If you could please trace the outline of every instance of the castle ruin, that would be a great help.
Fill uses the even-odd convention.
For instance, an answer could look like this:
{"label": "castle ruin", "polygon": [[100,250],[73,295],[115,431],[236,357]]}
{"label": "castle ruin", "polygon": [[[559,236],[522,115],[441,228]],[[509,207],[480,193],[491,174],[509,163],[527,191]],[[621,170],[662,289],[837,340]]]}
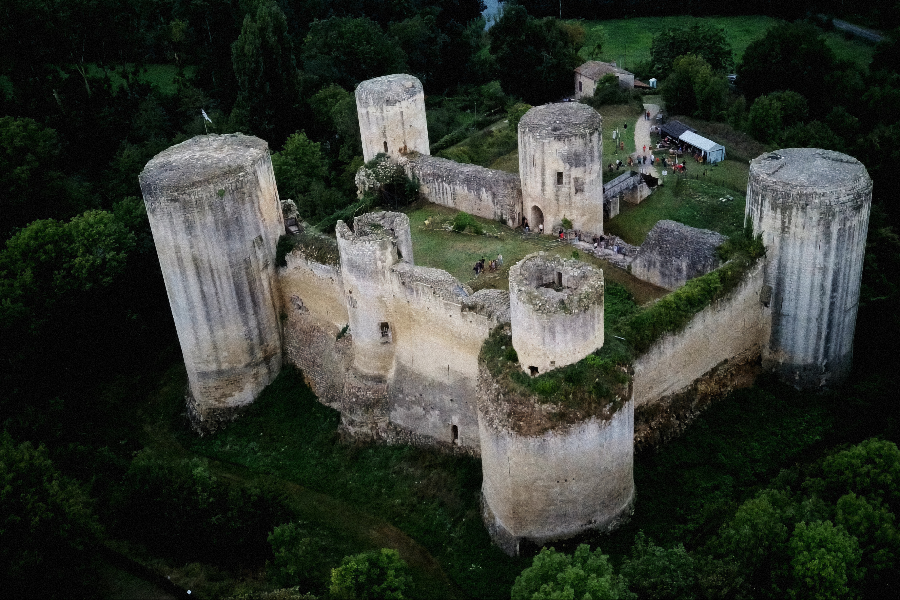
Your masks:
{"label": "castle ruin", "polygon": [[[429,446],[481,457],[483,468],[483,518],[494,540],[509,554],[519,553],[523,541],[541,544],[589,530],[611,528],[629,516],[634,501],[633,448],[665,440],[660,419],[678,413],[680,426],[707,401],[730,390],[745,369],[759,362],[796,386],[813,389],[838,382],[848,373],[872,183],[861,164],[845,155],[817,150],[785,150],[761,156],[751,164],[746,220],[764,237],[768,252],[730,293],[696,314],[683,330],[663,336],[632,362],[630,382],[612,402],[583,413],[509,393],[486,366],[482,348],[493,330],[508,331],[523,370],[539,374],[580,360],[604,344],[602,272],[581,262],[536,254],[525,258],[510,271],[510,291],[472,290],[444,271],[415,265],[408,217],[392,212],[371,213],[337,225],[336,239],[302,230],[283,267],[274,266],[276,240],[285,231],[266,142],[240,134],[199,136],[162,152],[146,165],[140,180],[189,377],[189,413],[197,429],[210,432],[250,403],[275,376],[283,360],[298,366],[320,401],[340,411],[342,431],[357,438]],[[517,220],[516,210],[538,206],[546,219],[570,219],[585,231],[602,231],[602,194],[599,117],[588,108],[540,107],[520,128],[520,159],[528,163],[517,195],[511,180],[428,156],[421,88],[410,76],[394,76],[360,84],[360,123],[368,153],[384,151],[411,172],[426,173],[428,190],[439,190],[444,204],[482,202],[489,217]]]}

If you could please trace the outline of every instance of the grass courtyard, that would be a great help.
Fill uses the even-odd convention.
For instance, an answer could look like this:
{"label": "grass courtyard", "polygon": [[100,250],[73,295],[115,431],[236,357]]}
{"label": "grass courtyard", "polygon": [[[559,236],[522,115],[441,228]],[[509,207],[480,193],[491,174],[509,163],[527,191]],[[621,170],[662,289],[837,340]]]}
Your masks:
{"label": "grass courtyard", "polygon": [[[687,177],[670,174],[664,178],[664,183],[642,202],[636,205],[621,203],[620,214],[605,224],[605,230],[635,245],[640,245],[648,233],[657,222],[664,219],[674,220],[689,226],[717,231],[727,236],[740,232],[743,227],[745,203],[745,194],[724,186],[712,177],[705,180],[701,174],[704,167],[689,165]],[[723,167],[723,173],[728,173],[725,169],[738,170],[742,163]],[[739,177],[733,173],[729,173],[733,179]]]}
{"label": "grass courtyard", "polygon": [[[550,235],[524,234],[495,221],[475,217],[484,230],[484,235],[475,235],[468,232],[460,233],[449,230],[449,225],[457,211],[437,205],[422,202],[408,209],[413,243],[414,260],[416,264],[445,270],[475,290],[490,288],[508,290],[508,275],[510,267],[530,253],[542,251],[568,258],[573,256],[573,247],[566,243],[560,243]],[[576,251],[579,259],[592,264],[603,270],[606,281],[620,283],[630,292],[639,305],[660,297],[667,291],[639,280],[623,270],[593,256]],[[473,267],[476,261],[483,257],[489,261],[496,258],[501,253],[505,263],[495,273],[485,272],[475,278]]]}

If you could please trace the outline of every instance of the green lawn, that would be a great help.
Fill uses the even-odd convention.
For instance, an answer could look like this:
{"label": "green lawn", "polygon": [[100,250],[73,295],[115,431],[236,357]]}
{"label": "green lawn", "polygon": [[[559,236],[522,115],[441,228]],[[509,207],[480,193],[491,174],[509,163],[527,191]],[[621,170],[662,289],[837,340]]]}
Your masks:
{"label": "green lawn", "polygon": [[[444,227],[458,211],[429,203],[420,203],[408,211],[413,242],[414,259],[416,264],[445,270],[475,290],[487,288],[508,289],[508,272],[510,267],[530,253],[544,251],[566,257],[572,257],[573,247],[568,244],[561,244],[551,236],[524,235],[497,222],[475,217],[484,229],[485,235],[447,231]],[[601,268],[607,281],[615,281],[626,287],[639,304],[661,297],[666,291],[632,277],[629,273],[584,253],[579,253],[578,258]],[[484,273],[476,278],[472,267],[479,258],[494,259],[498,253],[503,254],[504,266],[495,273]]]}
{"label": "green lawn", "polygon": [[[767,29],[780,21],[771,17],[757,15],[755,16],[711,17],[672,16],[664,17],[646,17],[601,21],[585,21],[584,26],[587,31],[585,47],[590,47],[602,29],[605,39],[599,60],[615,61],[626,69],[632,69],[641,61],[649,59],[652,39],[655,34],[667,28],[683,26],[701,22],[724,28],[733,49],[735,63],[739,62],[749,44],[763,35]],[[827,33],[826,41],[839,57],[852,60],[861,66],[867,66],[872,58],[874,47],[856,40],[848,40],[839,34]]]}
{"label": "green lawn", "polygon": [[[733,235],[743,228],[745,198],[744,194],[715,182],[712,175],[702,178],[702,167],[688,163],[688,178],[670,174],[665,178],[665,184],[657,189],[641,203],[636,205],[623,203],[620,214],[608,222],[606,230],[632,244],[638,245],[642,243],[646,235],[659,220],[670,219],[690,226],[717,231],[725,235]],[[738,170],[740,163],[735,163],[723,169]],[[708,172],[716,171],[711,167],[706,167]]]}

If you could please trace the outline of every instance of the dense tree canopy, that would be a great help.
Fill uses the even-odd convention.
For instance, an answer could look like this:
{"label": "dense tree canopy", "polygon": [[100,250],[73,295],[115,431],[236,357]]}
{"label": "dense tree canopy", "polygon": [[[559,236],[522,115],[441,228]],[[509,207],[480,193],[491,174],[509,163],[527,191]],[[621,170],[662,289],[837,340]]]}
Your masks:
{"label": "dense tree canopy", "polygon": [[687,27],[666,29],[655,35],[652,40],[650,61],[652,74],[657,77],[665,76],[673,69],[675,60],[679,57],[690,54],[698,57],[705,61],[714,72],[730,72],[734,65],[732,50],[723,29],[704,24],[694,24]]}
{"label": "dense tree canopy", "polygon": [[490,30],[490,51],[496,61],[499,79],[505,91],[533,104],[558,100],[571,91],[572,79],[571,71],[579,64],[577,52],[580,47],[567,28],[561,27],[559,22],[552,18],[537,19],[530,16],[522,6],[513,5],[504,10],[502,17]]}

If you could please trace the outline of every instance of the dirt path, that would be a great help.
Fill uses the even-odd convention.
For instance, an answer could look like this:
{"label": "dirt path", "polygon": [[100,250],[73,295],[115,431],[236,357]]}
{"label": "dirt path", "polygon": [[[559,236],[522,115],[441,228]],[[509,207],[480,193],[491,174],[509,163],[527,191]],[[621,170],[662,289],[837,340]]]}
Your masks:
{"label": "dirt path", "polygon": [[[641,150],[645,147],[650,148],[650,127],[655,122],[655,118],[660,109],[659,105],[651,104],[644,104],[644,111],[650,111],[650,118],[648,121],[643,115],[637,119],[634,129],[634,133],[636,156],[640,157],[647,153]],[[655,167],[648,164],[645,166],[642,165],[643,171],[656,177],[660,177]]]}

